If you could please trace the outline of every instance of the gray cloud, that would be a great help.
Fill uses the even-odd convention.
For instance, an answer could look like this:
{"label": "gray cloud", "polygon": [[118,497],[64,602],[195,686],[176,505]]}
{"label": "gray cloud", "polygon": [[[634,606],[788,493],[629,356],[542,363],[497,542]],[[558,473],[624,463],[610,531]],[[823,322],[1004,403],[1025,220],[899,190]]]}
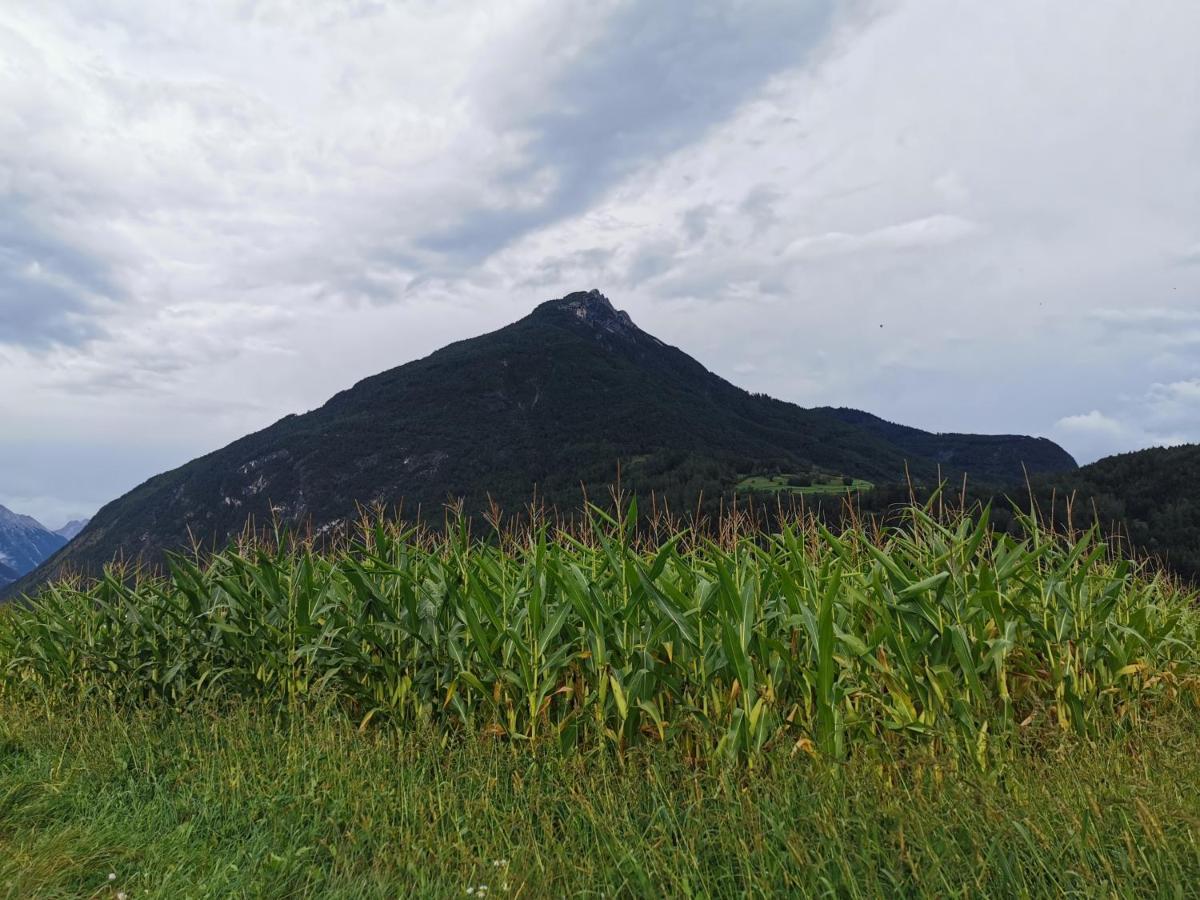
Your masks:
{"label": "gray cloud", "polygon": [[1181,265],[1200,265],[1200,243],[1197,244],[1178,254],[1178,260]]}
{"label": "gray cloud", "polygon": [[681,221],[684,234],[689,241],[698,241],[706,235],[710,223],[716,213],[715,207],[711,204],[704,203],[687,209],[681,216]]}
{"label": "gray cloud", "polygon": [[[0,7],[0,475],[0,504],[78,514],[144,476],[320,402],[356,380],[522,316],[540,299],[600,286],[644,327],[746,387],[807,404],[850,404],[931,429],[1036,432],[1056,437],[1081,458],[1167,440],[1200,439],[1194,384],[1200,376],[1200,268],[1195,223],[1200,220],[1200,59],[1194,54],[1200,4],[1165,0],[1147,17],[1119,0],[1025,0],[968,6],[952,0],[750,0],[738,4],[567,0],[542,4],[311,2],[168,4],[74,0]],[[71,465],[86,478],[60,482],[55,472]]]}
{"label": "gray cloud", "polygon": [[739,208],[753,223],[756,231],[761,231],[778,223],[779,217],[776,211],[776,206],[784,197],[783,193],[778,186],[767,184],[759,184],[750,190],[740,204]]}
{"label": "gray cloud", "polygon": [[538,291],[549,285],[556,285],[576,277],[576,273],[591,272],[607,269],[615,255],[615,251],[610,248],[588,248],[543,260],[531,269],[529,274],[518,281],[519,289]]}
{"label": "gray cloud", "polygon": [[1060,439],[1074,443],[1088,459],[1150,446],[1168,446],[1200,440],[1196,424],[1200,422],[1200,377],[1169,383],[1155,383],[1139,394],[1128,394],[1115,398],[1104,411],[1097,409],[1064,417],[1057,422],[1054,431]]}
{"label": "gray cloud", "polygon": [[[524,188],[541,195],[525,209],[468,208],[453,226],[422,239],[421,245],[450,255],[457,265],[480,261],[526,232],[579,212],[646,160],[662,156],[698,138],[782,68],[803,65],[808,55],[828,37],[836,4],[830,0],[775,0],[732,6],[721,2],[672,2],[625,5],[585,47],[541,100],[537,110],[509,121],[510,128],[533,135],[523,160],[501,175],[517,192]],[[539,192],[538,181],[552,185]]]}
{"label": "gray cloud", "polygon": [[38,230],[16,205],[0,198],[0,344],[42,347],[57,343],[77,345],[97,335],[101,327],[93,318],[97,302],[112,295],[113,288],[101,264]]}

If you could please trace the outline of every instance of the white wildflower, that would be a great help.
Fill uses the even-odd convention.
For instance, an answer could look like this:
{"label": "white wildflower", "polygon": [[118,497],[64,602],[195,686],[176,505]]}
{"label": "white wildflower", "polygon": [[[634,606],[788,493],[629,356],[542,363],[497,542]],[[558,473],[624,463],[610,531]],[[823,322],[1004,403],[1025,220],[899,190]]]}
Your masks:
{"label": "white wildflower", "polygon": [[108,882],[112,882],[116,880],[117,876],[115,872],[109,872],[107,878]]}

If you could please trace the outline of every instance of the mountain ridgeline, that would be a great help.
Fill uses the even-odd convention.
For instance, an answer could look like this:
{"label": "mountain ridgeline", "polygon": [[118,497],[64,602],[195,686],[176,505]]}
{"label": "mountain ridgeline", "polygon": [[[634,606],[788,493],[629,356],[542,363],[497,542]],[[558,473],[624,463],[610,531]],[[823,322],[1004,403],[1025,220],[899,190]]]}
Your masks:
{"label": "mountain ridgeline", "polygon": [[726,497],[740,478],[760,472],[811,472],[880,482],[968,475],[982,484],[1007,484],[1032,473],[1075,469],[1071,456],[1049,441],[1017,436],[938,435],[894,425],[855,410],[808,409],[743,390],[708,371],[694,359],[643,331],[596,290],[542,303],[521,320],[492,333],[452,344],[424,358],[364,380],[305,415],[293,415],[175,470],[158,476],[104,507],[74,540],[37,574],[40,580],[65,570],[94,571],[116,557],[158,562],[166,551],[222,544],[252,521],[266,527],[274,519],[323,531],[336,528],[366,507],[400,508],[405,516],[440,520],[448,498],[461,499],[467,512],[485,510],[492,501],[511,512],[535,498],[561,509],[578,509],[585,489],[601,496],[620,470],[623,486],[644,495],[652,491],[678,509],[694,508],[698,497]]}
{"label": "mountain ridgeline", "polygon": [[15,581],[36,568],[45,560],[67,543],[67,538],[46,528],[39,522],[31,517],[15,513],[0,505],[0,588]]}
{"label": "mountain ridgeline", "polygon": [[826,413],[848,424],[863,428],[901,449],[915,459],[932,460],[946,472],[970,472],[984,483],[1000,481],[1009,483],[1025,479],[1021,464],[1029,473],[1066,472],[1076,468],[1075,460],[1061,447],[1049,439],[1012,435],[988,435],[947,433],[937,434],[890,422],[860,410],[824,407],[814,411]]}
{"label": "mountain ridgeline", "polygon": [[55,530],[54,533],[69,541],[78,535],[86,526],[90,520],[86,518],[84,519],[71,520],[63,526]]}

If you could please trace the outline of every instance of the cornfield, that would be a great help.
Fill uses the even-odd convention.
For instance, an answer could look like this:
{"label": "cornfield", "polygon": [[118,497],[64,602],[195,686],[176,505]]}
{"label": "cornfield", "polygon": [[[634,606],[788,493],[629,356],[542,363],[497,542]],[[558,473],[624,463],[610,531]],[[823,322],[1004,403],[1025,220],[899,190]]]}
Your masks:
{"label": "cornfield", "polygon": [[900,526],[832,531],[802,517],[767,532],[727,528],[714,538],[685,527],[651,540],[635,532],[636,507],[612,516],[593,508],[585,528],[541,526],[475,536],[465,519],[435,533],[373,518],[333,551],[292,540],[236,545],[205,560],[176,557],[165,574],[130,577],[115,569],[93,584],[62,582],[0,615],[0,691],[72,700],[181,706],[221,696],[258,697],[283,705],[335,700],[364,728],[433,726],[449,740],[466,731],[515,744],[553,742],[565,749],[624,751],[636,743],[671,742],[695,759],[721,754],[752,761],[768,746],[837,758],[858,746],[901,748],[912,743],[962,747],[985,768],[1027,727],[1060,728],[1087,735],[1134,721],[1159,701],[1195,703],[1200,696],[1198,616],[1188,592],[1141,564],[1119,558],[1094,530],[1077,536],[1050,533],[1028,517],[1018,538],[991,531],[986,510],[948,516],[915,507]]}

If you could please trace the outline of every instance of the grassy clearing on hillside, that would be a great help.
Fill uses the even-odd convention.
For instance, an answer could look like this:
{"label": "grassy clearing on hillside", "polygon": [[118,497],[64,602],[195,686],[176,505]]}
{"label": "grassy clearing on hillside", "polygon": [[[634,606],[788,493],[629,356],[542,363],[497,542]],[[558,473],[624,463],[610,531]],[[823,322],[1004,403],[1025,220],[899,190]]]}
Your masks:
{"label": "grassy clearing on hillside", "polygon": [[855,477],[848,486],[841,478],[830,476],[818,476],[812,479],[812,483],[800,485],[789,483],[795,476],[788,474],[752,475],[741,478],[734,491],[775,494],[782,493],[796,495],[842,495],[872,490],[875,485],[871,482]]}
{"label": "grassy clearing on hillside", "polygon": [[766,753],[756,769],[696,766],[674,747],[646,746],[618,758],[529,748],[472,737],[451,741],[427,729],[357,729],[337,708],[267,709],[259,700],[173,711],[50,706],[0,699],[0,897],[345,897],[463,897],[487,884],[486,897],[999,896],[1182,897],[1200,878],[1200,720],[1182,708],[1091,742],[1051,729],[1029,730],[1004,773],[983,774],[963,768],[957,755],[924,750],[898,759],[860,752],[834,765],[780,751]]}

